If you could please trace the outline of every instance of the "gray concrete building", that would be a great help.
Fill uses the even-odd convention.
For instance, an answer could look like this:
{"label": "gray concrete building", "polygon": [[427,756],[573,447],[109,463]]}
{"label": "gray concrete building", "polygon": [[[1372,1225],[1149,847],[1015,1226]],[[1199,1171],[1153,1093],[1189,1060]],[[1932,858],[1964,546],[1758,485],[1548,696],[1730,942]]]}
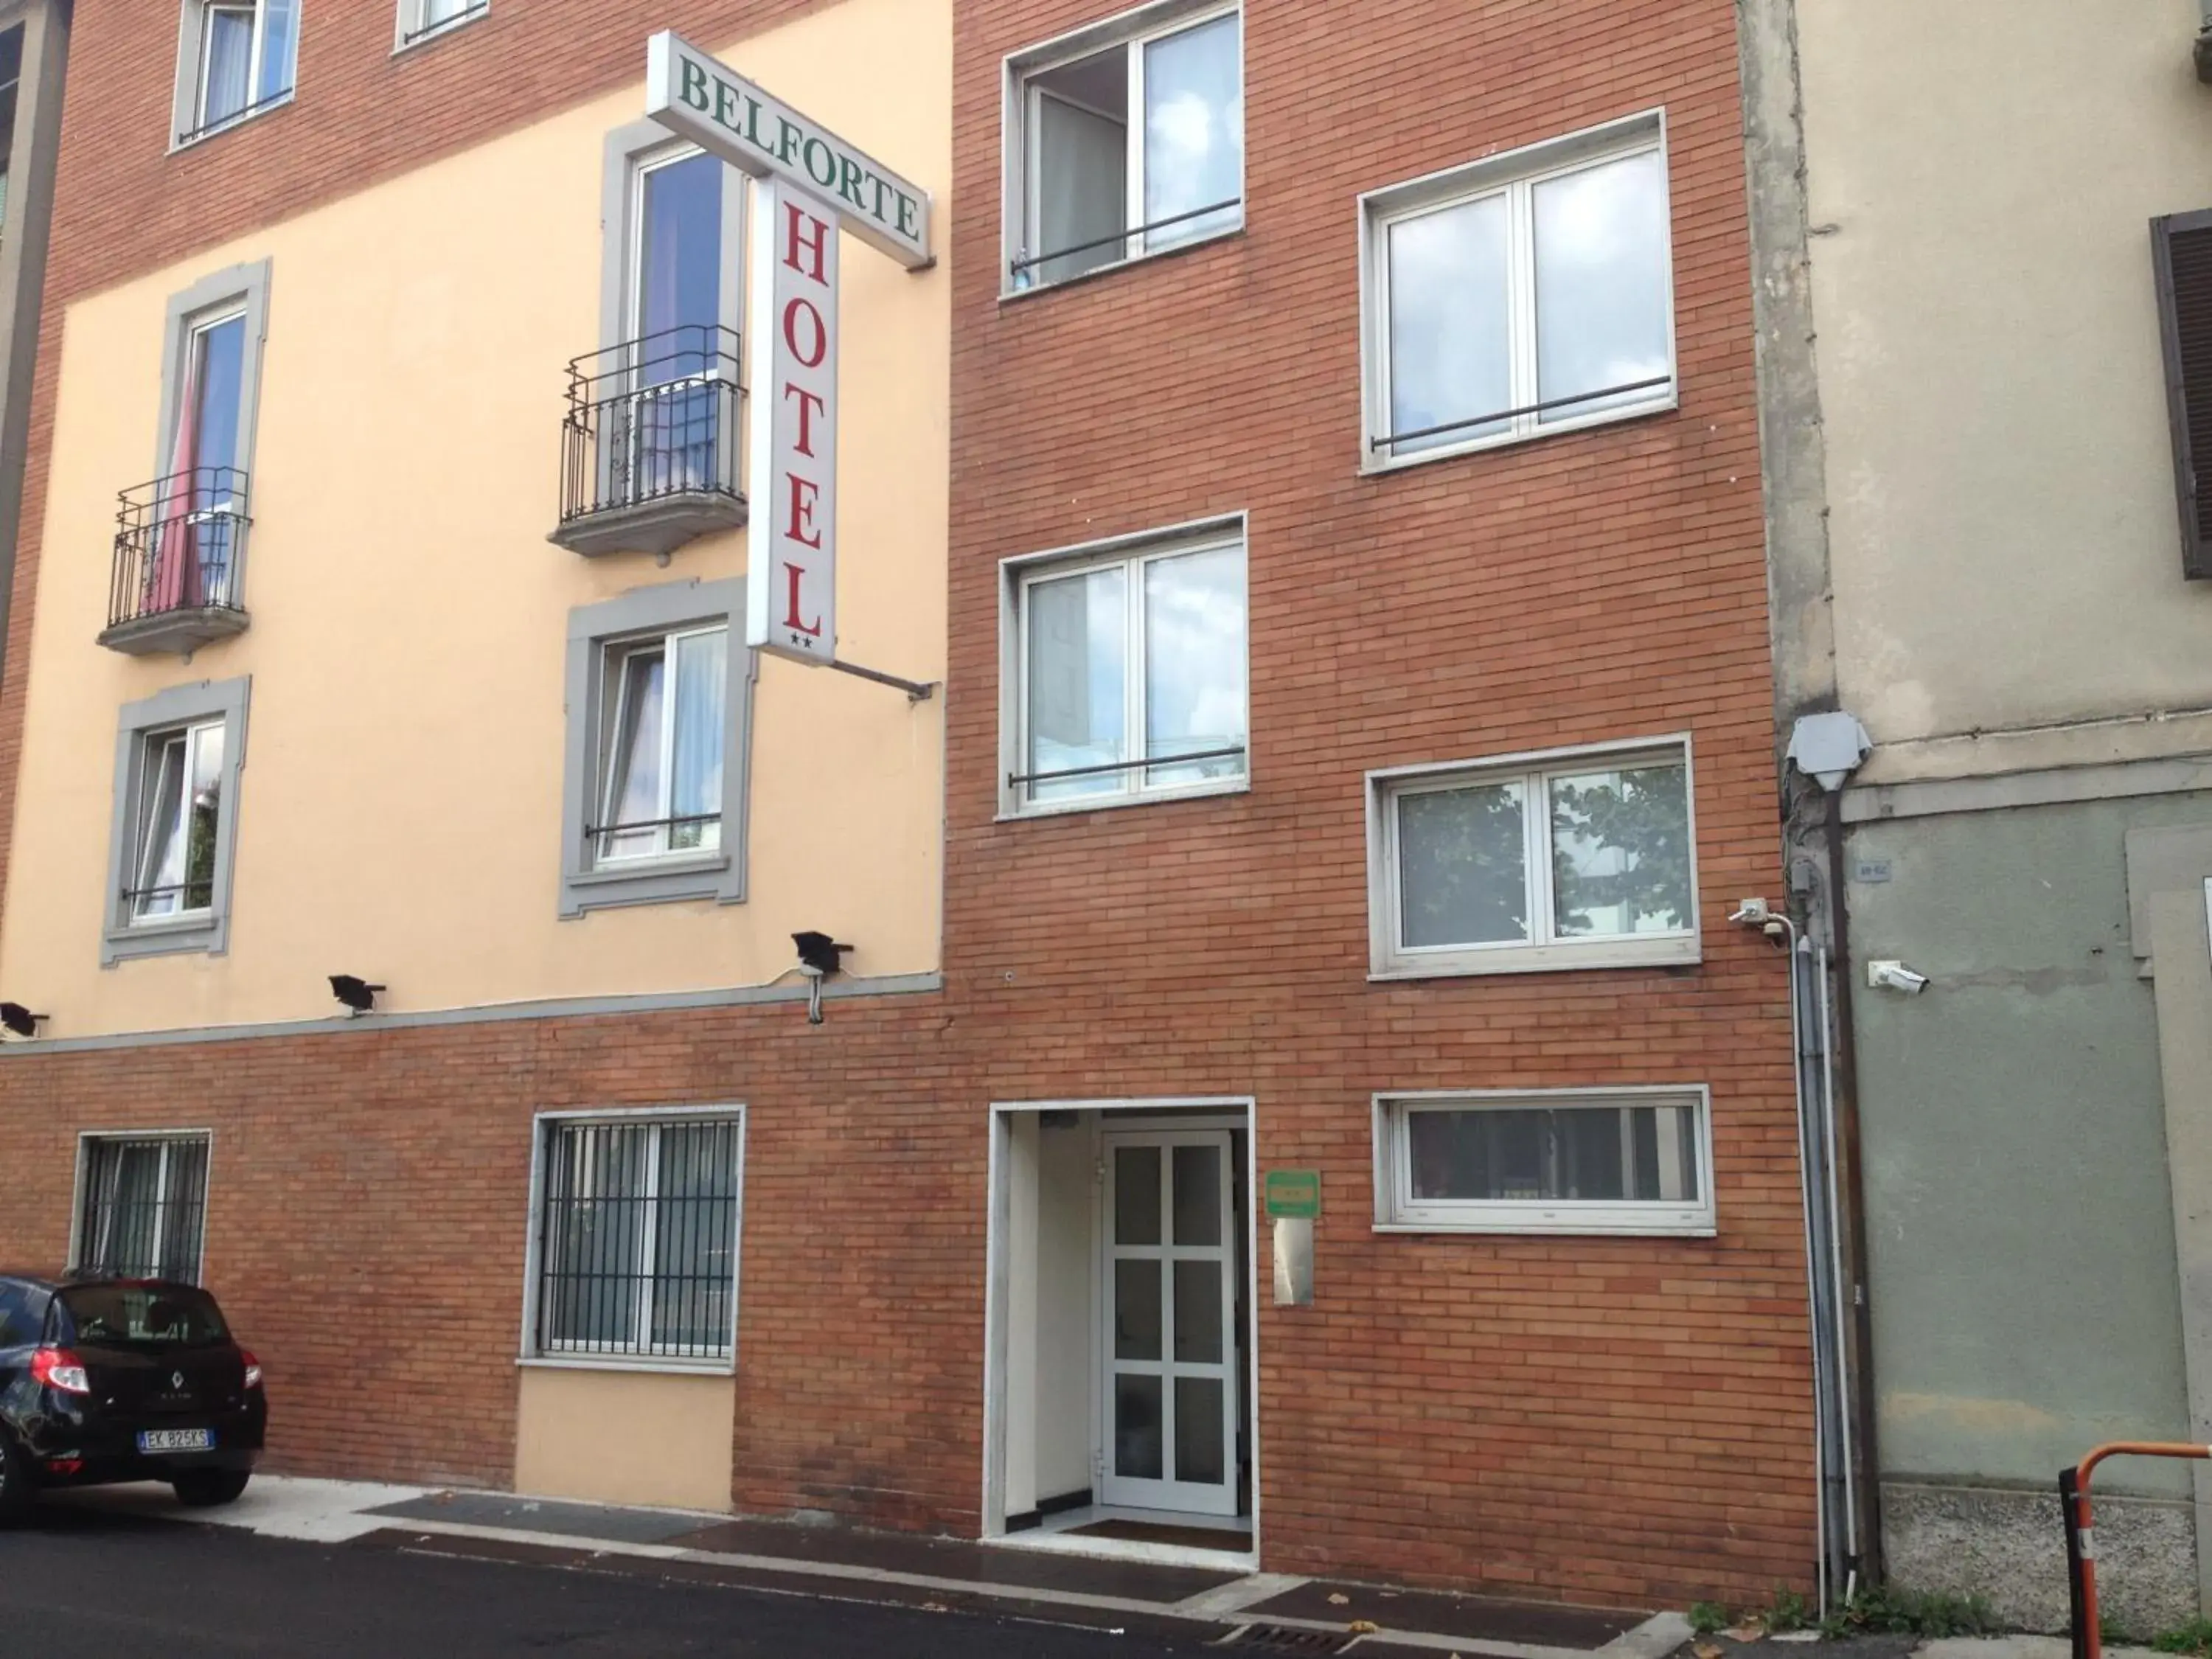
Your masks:
{"label": "gray concrete building", "polygon": [[[1808,1060],[1834,1078],[1838,1207],[1830,1335],[1837,1571],[1987,1597],[2011,1619],[2056,1629],[2067,1607],[2055,1474],[2101,1441],[2212,1439],[2212,477],[2199,512],[2195,459],[2212,470],[2212,228],[2185,216],[2212,209],[2212,91],[2197,70],[2212,8],[2175,0],[1742,0],[1742,46],[1755,234],[1778,732],[1801,742],[1783,777],[1792,907],[1828,970],[1808,993]],[[2118,1623],[2148,1632],[2212,1607],[2212,1467],[2132,1460],[2099,1477],[2102,1589]]]}

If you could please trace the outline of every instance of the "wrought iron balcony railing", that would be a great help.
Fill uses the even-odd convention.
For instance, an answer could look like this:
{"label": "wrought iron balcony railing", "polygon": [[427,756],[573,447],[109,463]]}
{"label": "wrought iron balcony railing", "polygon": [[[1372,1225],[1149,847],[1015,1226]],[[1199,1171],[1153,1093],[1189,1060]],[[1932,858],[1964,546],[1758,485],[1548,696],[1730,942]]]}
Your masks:
{"label": "wrought iron balcony railing", "polygon": [[745,508],[739,472],[743,402],[737,332],[719,325],[686,325],[579,357],[568,364],[568,412],[563,422],[560,520],[550,539],[582,555],[625,551],[667,552],[695,538],[744,523]]}
{"label": "wrought iron balcony railing", "polygon": [[203,467],[167,476],[121,493],[114,546],[108,625],[100,642],[134,654],[185,650],[243,630],[248,621],[241,599],[243,554],[249,519],[247,475],[234,467]]}

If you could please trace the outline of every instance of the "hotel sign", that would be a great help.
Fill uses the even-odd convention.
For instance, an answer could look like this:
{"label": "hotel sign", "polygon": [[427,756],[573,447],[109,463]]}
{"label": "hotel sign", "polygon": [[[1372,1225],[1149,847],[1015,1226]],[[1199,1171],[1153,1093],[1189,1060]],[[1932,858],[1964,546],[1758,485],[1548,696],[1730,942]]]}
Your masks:
{"label": "hotel sign", "polygon": [[912,270],[932,264],[929,192],[884,167],[856,147],[794,110],[668,30],[649,38],[647,115],[755,178],[781,179],[819,198],[854,234]]}
{"label": "hotel sign", "polygon": [[752,239],[757,252],[749,322],[757,386],[750,421],[750,476],[754,494],[748,529],[746,643],[801,661],[825,664],[836,661],[836,504],[839,234],[836,221],[814,198],[772,179],[756,187]]}

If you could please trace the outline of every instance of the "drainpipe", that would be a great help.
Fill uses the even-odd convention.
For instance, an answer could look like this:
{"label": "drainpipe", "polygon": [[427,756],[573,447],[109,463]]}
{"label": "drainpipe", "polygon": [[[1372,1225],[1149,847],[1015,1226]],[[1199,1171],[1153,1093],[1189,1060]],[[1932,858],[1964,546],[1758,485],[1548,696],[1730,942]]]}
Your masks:
{"label": "drainpipe", "polygon": [[1828,1026],[1832,1077],[1830,1092],[1832,1157],[1839,1276],[1846,1297],[1840,1327],[1844,1345],[1845,1405],[1853,1418],[1854,1522],[1861,1545],[1858,1565],[1863,1579],[1875,1582],[1885,1577],[1881,1556],[1870,1299],[1867,1290],[1867,1254],[1853,1013],[1854,974],[1844,897],[1844,840],[1840,796],[1825,798],[1829,904],[1833,929],[1833,973],[1825,976],[1823,989],[1833,986],[1833,1017]]}
{"label": "drainpipe", "polygon": [[1873,746],[1863,726],[1850,714],[1832,711],[1803,717],[1794,725],[1784,762],[1789,888],[1800,925],[1791,930],[1793,1009],[1801,1035],[1797,1049],[1800,1135],[1820,1448],[1826,1589],[1846,1600],[1881,1574],[1869,1309],[1865,1286],[1865,1244],[1853,1045],[1850,973],[1840,789]]}

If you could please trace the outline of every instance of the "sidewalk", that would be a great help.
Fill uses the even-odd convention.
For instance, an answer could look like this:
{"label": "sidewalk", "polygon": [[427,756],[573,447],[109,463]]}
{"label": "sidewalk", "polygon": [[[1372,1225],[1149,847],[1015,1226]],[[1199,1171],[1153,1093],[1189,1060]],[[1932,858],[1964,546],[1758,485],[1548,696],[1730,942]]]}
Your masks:
{"label": "sidewalk", "polygon": [[[736,1586],[775,1593],[954,1611],[992,1612],[1264,1651],[1499,1659],[1688,1659],[1692,1632],[1680,1613],[1631,1613],[1086,1555],[942,1538],[465,1492],[263,1476],[234,1507],[187,1511],[158,1486],[93,1489],[47,1500],[114,1513],[239,1528],[274,1538]],[[2069,1659],[2063,1638],[2029,1636],[1922,1640],[1878,1635],[1798,1648],[1790,1638],[1750,1644],[1717,1638],[1726,1659]],[[2146,1650],[2112,1647],[2109,1659],[2163,1659]]]}
{"label": "sidewalk", "polygon": [[1690,1639],[1686,1622],[1674,1612],[1651,1615],[1084,1555],[940,1538],[463,1492],[261,1476],[237,1504],[218,1510],[185,1510],[160,1486],[94,1489],[48,1500],[119,1513],[246,1529],[264,1536],[733,1585],[778,1593],[893,1603],[942,1611],[989,1611],[1261,1650],[1358,1654],[1370,1659],[1458,1653],[1469,1659],[1664,1659]]}

